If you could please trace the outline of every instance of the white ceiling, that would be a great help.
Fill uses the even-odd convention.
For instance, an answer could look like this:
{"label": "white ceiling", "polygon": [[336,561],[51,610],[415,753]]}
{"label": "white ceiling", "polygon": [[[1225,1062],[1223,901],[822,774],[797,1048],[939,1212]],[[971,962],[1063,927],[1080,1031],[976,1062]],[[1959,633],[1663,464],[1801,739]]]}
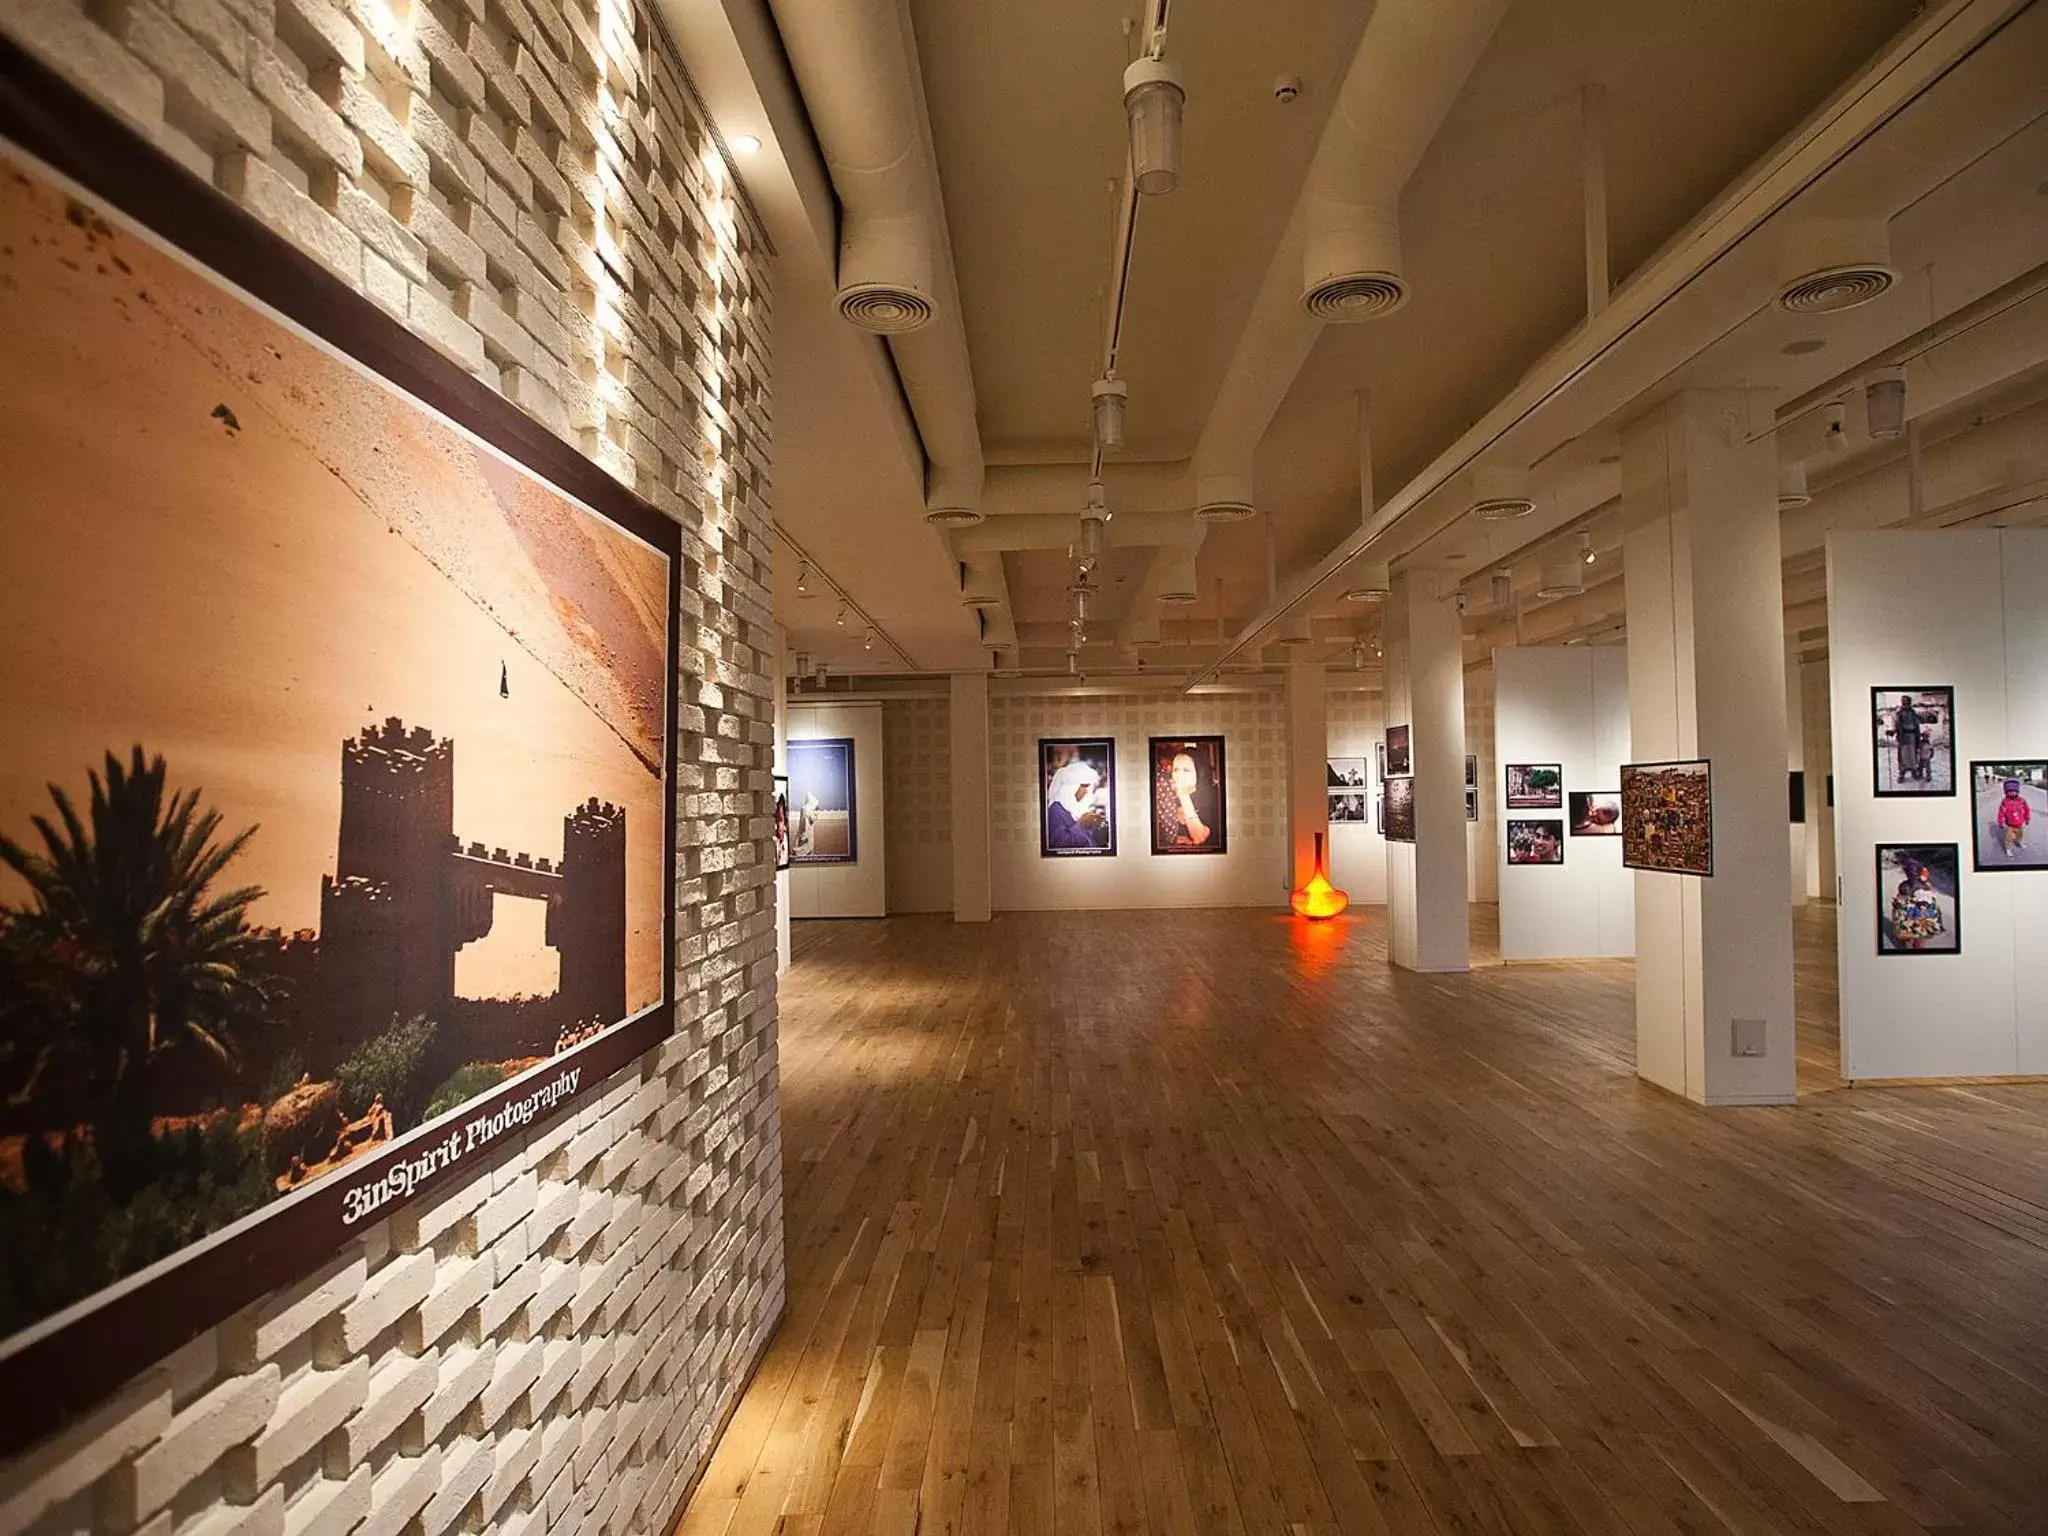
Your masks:
{"label": "white ceiling", "polygon": [[[1924,10],[1909,0],[1515,0],[1402,196],[1402,234],[1412,302],[1389,319],[1325,329],[1268,429],[1255,462],[1259,520],[1210,532],[1198,564],[1205,601],[1166,613],[1167,660],[1199,664],[1266,605],[1269,540],[1284,584],[1359,527],[1359,392],[1367,392],[1376,499],[1385,501],[1447,449],[1585,319],[1581,110],[1590,88],[1603,115],[1612,282],[1618,287],[1835,94]],[[983,446],[991,466],[1087,462],[1088,384],[1099,368],[1123,139],[1120,80],[1138,7],[1085,0],[907,0],[953,247]],[[922,523],[922,458],[884,349],[831,312],[834,213],[762,0],[667,0],[670,18],[716,121],[768,141],[740,171],[774,236],[774,507],[778,522],[918,669],[985,665],[946,541]],[[1174,0],[1168,46],[1188,86],[1186,169],[1176,193],[1142,200],[1121,365],[1131,394],[1129,448],[1106,472],[1110,492],[1162,503],[1155,475],[1142,493],[1119,463],[1181,461],[1192,452],[1370,10],[1349,0]],[[1737,250],[1687,296],[1701,321],[1732,306],[1733,322],[1701,338],[1672,323],[1668,355],[1645,387],[1738,381],[1793,397],[2048,257],[2048,16],[2025,16],[1840,166],[1806,200],[1882,209],[1908,280],[1887,300],[1819,324],[1774,309],[1766,258]],[[1544,517],[1491,535],[1460,525],[1401,544],[1475,582],[1506,561],[1533,587],[1532,541],[1574,529],[1588,514],[1604,548],[1616,411],[1519,445],[1548,490]],[[1026,665],[1059,665],[1073,567],[1059,550],[1005,555],[1010,605]],[[792,560],[778,560],[775,609],[793,644],[842,671],[897,670],[894,653],[836,625],[833,599],[798,599]],[[2048,319],[2020,314],[1997,327],[2017,341],[1955,370],[1961,399],[2048,360]],[[1093,633],[1109,641],[1147,565],[1145,552],[1122,548],[1104,562]],[[1319,602],[1323,635],[1370,628],[1364,611]],[[1620,588],[1559,615],[1611,626]],[[1301,97],[1283,106],[1272,91],[1281,76],[1300,77]],[[1787,432],[1786,451],[1811,452],[1804,422]],[[1788,357],[1786,345],[1815,338],[1820,349]],[[1498,638],[1500,615],[1468,622]]]}

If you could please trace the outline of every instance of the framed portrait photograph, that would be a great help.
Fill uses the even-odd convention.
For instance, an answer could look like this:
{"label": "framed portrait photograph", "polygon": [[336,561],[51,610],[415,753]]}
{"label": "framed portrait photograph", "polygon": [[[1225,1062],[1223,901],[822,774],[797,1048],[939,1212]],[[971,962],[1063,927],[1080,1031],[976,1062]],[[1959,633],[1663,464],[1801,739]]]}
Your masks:
{"label": "framed portrait photograph", "polygon": [[607,1080],[673,1031],[679,526],[250,216],[75,99],[15,76],[0,93],[0,461],[7,465],[0,559],[10,589],[0,619],[0,1143],[0,1396],[52,1426],[262,1295],[300,1279],[413,1200],[471,1179],[527,1131],[583,1107]]}
{"label": "framed portrait photograph", "polygon": [[1345,823],[1362,824],[1366,821],[1365,803],[1367,793],[1362,790],[1333,790],[1328,793],[1328,820],[1333,824]]}
{"label": "framed portrait photograph", "polygon": [[1564,861],[1564,822],[1558,819],[1530,819],[1510,818],[1506,825],[1507,863],[1511,866],[1544,865],[1562,865]]}
{"label": "framed portrait photograph", "polygon": [[1465,760],[1465,786],[1476,789],[1478,781],[1477,759],[1475,755],[1466,755]]}
{"label": "framed portrait photograph", "polygon": [[1413,843],[1416,838],[1414,791],[1413,777],[1389,777],[1384,788],[1385,810],[1384,835],[1389,841]]}
{"label": "framed portrait photograph", "polygon": [[1706,877],[1713,874],[1711,768],[1707,759],[1676,762],[1625,764],[1621,770],[1622,863],[1628,868]]}
{"label": "framed portrait photograph", "polygon": [[1227,816],[1224,738],[1218,735],[1179,738],[1152,738],[1148,739],[1152,792],[1151,852],[1158,855],[1221,854],[1227,850]]}
{"label": "framed portrait photograph", "polygon": [[847,737],[789,741],[786,750],[792,818],[791,844],[793,865],[849,864],[858,862],[855,742]]}
{"label": "framed portrait photograph", "polygon": [[1468,787],[1465,791],[1465,815],[1468,823],[1476,823],[1478,819],[1478,810],[1477,791],[1476,787]]}
{"label": "framed portrait photograph", "polygon": [[1973,838],[1974,866],[1978,872],[2048,871],[2048,760],[1973,761],[1970,766],[1975,834]]}
{"label": "framed portrait photograph", "polygon": [[784,774],[774,774],[773,779],[773,804],[775,867],[778,872],[791,867],[791,846],[789,816],[789,777]]}
{"label": "framed portrait photograph", "polygon": [[1385,734],[1386,759],[1383,772],[1387,778],[1395,778],[1412,776],[1412,760],[1411,727],[1406,724],[1387,726]]}
{"label": "framed portrait photograph", "polygon": [[1618,792],[1570,792],[1568,813],[1571,835],[1578,837],[1597,836],[1616,837],[1621,834],[1621,798]]}
{"label": "framed portrait photograph", "polygon": [[1878,797],[1951,796],[1956,793],[1954,746],[1954,689],[1950,686],[1872,688],[1873,793]]}
{"label": "framed portrait photograph", "polygon": [[1041,814],[1040,851],[1043,858],[1115,856],[1117,849],[1115,817],[1114,740],[1106,738],[1040,739],[1038,759]]}
{"label": "framed portrait photograph", "polygon": [[1956,954],[1961,952],[1961,905],[1958,844],[1880,844],[1875,848],[1877,945],[1879,954]]}
{"label": "framed portrait photograph", "polygon": [[1364,791],[1368,786],[1366,758],[1361,757],[1331,757],[1326,759],[1326,783],[1332,794],[1342,791]]}
{"label": "framed portrait photograph", "polygon": [[1509,809],[1563,809],[1563,776],[1560,764],[1546,764],[1508,764],[1505,768],[1505,806]]}

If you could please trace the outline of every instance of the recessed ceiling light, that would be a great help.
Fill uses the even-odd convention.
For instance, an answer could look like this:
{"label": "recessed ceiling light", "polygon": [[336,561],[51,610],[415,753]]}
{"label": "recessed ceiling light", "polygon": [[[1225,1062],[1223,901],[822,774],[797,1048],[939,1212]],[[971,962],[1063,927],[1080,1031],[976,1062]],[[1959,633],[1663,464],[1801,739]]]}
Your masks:
{"label": "recessed ceiling light", "polygon": [[1784,354],[1790,356],[1804,356],[1823,350],[1825,341],[1819,338],[1800,338],[1786,344],[1782,349]]}
{"label": "recessed ceiling light", "polygon": [[762,141],[755,135],[743,133],[735,136],[729,141],[731,149],[738,155],[753,155],[761,149]]}

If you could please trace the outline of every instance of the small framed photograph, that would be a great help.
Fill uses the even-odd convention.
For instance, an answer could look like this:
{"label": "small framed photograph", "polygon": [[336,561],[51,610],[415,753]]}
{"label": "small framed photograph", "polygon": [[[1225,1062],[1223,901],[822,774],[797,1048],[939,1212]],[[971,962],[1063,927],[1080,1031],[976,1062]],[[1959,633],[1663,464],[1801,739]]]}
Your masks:
{"label": "small framed photograph", "polygon": [[1807,820],[1807,796],[1805,775],[1803,771],[1791,771],[1788,776],[1788,814],[1791,825],[1803,825]]}
{"label": "small framed photograph", "polygon": [[1465,784],[1468,789],[1476,789],[1478,781],[1477,774],[1477,758],[1473,755],[1466,755],[1465,760]]}
{"label": "small framed photograph", "polygon": [[789,791],[789,777],[784,774],[773,774],[773,815],[775,858],[775,870],[781,871],[791,868],[791,846],[788,809]]}
{"label": "small framed photograph", "polygon": [[1412,777],[1389,777],[1384,786],[1385,814],[1384,834],[1389,841],[1412,843],[1416,840],[1414,793],[1414,781]]}
{"label": "small framed photograph", "polygon": [[1384,772],[1387,778],[1409,777],[1413,773],[1412,762],[1411,728],[1406,724],[1388,726],[1385,735],[1386,760]]}
{"label": "small framed photograph", "polygon": [[1956,792],[1954,745],[1954,690],[1952,686],[1872,688],[1873,793],[1879,797],[1953,796]]}
{"label": "small framed photograph", "polygon": [[1571,834],[1576,837],[1616,837],[1621,835],[1621,798],[1619,792],[1571,792],[1569,796],[1569,818]]}
{"label": "small framed photograph", "polygon": [[1362,824],[1366,821],[1365,804],[1365,792],[1361,790],[1333,790],[1328,793],[1328,821],[1333,824],[1343,823]]}
{"label": "small framed photograph", "polygon": [[1958,844],[1880,844],[1875,848],[1877,945],[1879,954],[1956,954],[1961,952],[1961,909]]}
{"label": "small framed photograph", "polygon": [[1975,870],[1979,872],[2048,871],[2048,760],[1973,761],[1970,766],[1975,829],[1973,841]]}
{"label": "small framed photograph", "polygon": [[1508,764],[1505,769],[1505,806],[1510,809],[1563,809],[1563,778],[1560,764],[1547,764]]}
{"label": "small framed photograph", "polygon": [[1564,823],[1557,819],[1510,819],[1507,824],[1507,863],[1512,866],[1545,865],[1562,865],[1564,861]]}
{"label": "small framed photograph", "polygon": [[1342,791],[1362,791],[1368,787],[1366,759],[1360,757],[1326,757],[1326,782],[1332,794]]}
{"label": "small framed photograph", "polygon": [[1039,740],[1039,765],[1041,816],[1041,858],[1116,856],[1115,746],[1110,738]]}
{"label": "small framed photograph", "polygon": [[1387,753],[1385,740],[1383,738],[1375,743],[1375,751],[1377,774],[1377,782],[1383,783],[1387,777]]}
{"label": "small framed photograph", "polygon": [[1677,762],[1626,764],[1621,769],[1621,817],[1624,867],[1710,878],[1713,871],[1711,768],[1708,759]]}
{"label": "small framed photograph", "polygon": [[1374,824],[1376,832],[1384,837],[1386,833],[1385,800],[1384,786],[1374,794]]}
{"label": "small framed photograph", "polygon": [[1478,819],[1477,794],[1477,787],[1468,787],[1465,791],[1465,807],[1466,819],[1468,823],[1476,823]]}

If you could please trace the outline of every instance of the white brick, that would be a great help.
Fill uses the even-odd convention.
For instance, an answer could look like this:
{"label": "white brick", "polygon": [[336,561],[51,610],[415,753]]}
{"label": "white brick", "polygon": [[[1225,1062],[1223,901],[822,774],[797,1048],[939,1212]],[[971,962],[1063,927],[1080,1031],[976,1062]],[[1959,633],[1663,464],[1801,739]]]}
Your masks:
{"label": "white brick", "polygon": [[401,1354],[388,1357],[372,1374],[366,1399],[360,1411],[343,1426],[334,1451],[341,1460],[329,1468],[331,1476],[366,1459],[431,1398],[440,1380],[440,1357],[434,1354],[415,1359]]}
{"label": "white brick", "polygon": [[518,1493],[537,1464],[544,1446],[543,1433],[539,1427],[514,1428],[499,1435],[493,1444],[493,1467],[483,1490],[483,1515],[488,1522]]}
{"label": "white brick", "polygon": [[229,1449],[254,1437],[266,1424],[279,1403],[281,1377],[277,1365],[268,1364],[253,1374],[233,1377],[176,1415],[153,1446],[113,1473],[106,1483],[108,1507],[116,1521],[138,1522],[169,1503],[177,1493],[219,1461]]}
{"label": "white brick", "polygon": [[271,1488],[252,1505],[217,1505],[187,1528],[180,1536],[283,1536],[285,1528],[285,1498],[282,1488]]}
{"label": "white brick", "polygon": [[222,1356],[232,1370],[247,1371],[272,1358],[348,1304],[364,1286],[369,1271],[359,1245],[352,1244],[311,1275],[246,1307],[221,1328]]}
{"label": "white brick", "polygon": [[492,1285],[492,1262],[487,1258],[453,1258],[441,1261],[435,1269],[433,1286],[417,1308],[405,1318],[401,1327],[401,1340],[408,1353],[418,1354],[440,1340],[483,1300]]}
{"label": "white brick", "polygon": [[345,1536],[370,1510],[373,1478],[369,1466],[360,1466],[345,1480],[317,1479],[285,1509],[285,1536]]}
{"label": "white brick", "polygon": [[545,1261],[535,1257],[527,1259],[492,1287],[481,1304],[480,1327],[484,1336],[495,1336],[524,1309],[537,1292]]}
{"label": "white brick", "polygon": [[473,372],[480,373],[488,366],[481,336],[425,287],[415,286],[411,292],[408,310],[408,322],[416,333]]}
{"label": "white brick", "polygon": [[353,288],[360,281],[361,243],[347,228],[253,153],[232,153],[221,158],[216,181],[222,190],[309,256],[317,260]]}
{"label": "white brick", "polygon": [[395,1457],[375,1474],[372,1486],[370,1514],[352,1536],[397,1536],[433,1496],[439,1485],[443,1458],[443,1451],[436,1445],[417,1457]]}
{"label": "white brick", "polygon": [[126,1457],[156,1441],[172,1423],[172,1392],[169,1377],[159,1371],[143,1378],[68,1428],[35,1446],[30,1454],[0,1469],[0,1531],[20,1531],[36,1522],[42,1515],[90,1486]]}
{"label": "white brick", "polygon": [[489,1441],[462,1439],[447,1449],[441,1487],[420,1514],[422,1536],[436,1536],[452,1527],[488,1481],[494,1466],[493,1450]]}
{"label": "white brick", "polygon": [[270,147],[269,114],[234,74],[151,0],[115,0],[109,15],[110,30],[138,56],[148,60],[164,81],[166,109],[188,119],[216,153],[243,148],[260,153]]}
{"label": "white brick", "polygon": [[539,1180],[529,1171],[522,1175],[483,1205],[477,1213],[477,1241],[480,1249],[487,1247],[534,1210],[539,1190]]}
{"label": "white brick", "polygon": [[537,1412],[547,1410],[574,1378],[581,1362],[581,1346],[577,1340],[557,1340],[544,1343],[542,1367],[533,1387],[533,1403]]}
{"label": "white brick", "polygon": [[423,1301],[433,1286],[435,1262],[431,1253],[416,1253],[398,1257],[370,1275],[358,1298],[342,1310],[332,1340],[322,1338],[321,1365],[334,1365],[359,1352]]}
{"label": "white brick", "polygon": [[363,155],[360,142],[340,116],[302,81],[292,74],[270,49],[259,45],[250,51],[249,80],[257,95],[274,112],[273,131],[303,152],[318,157],[352,179],[362,175]]}
{"label": "white brick", "polygon": [[228,1453],[223,1474],[230,1497],[242,1503],[253,1500],[258,1490],[276,1481],[285,1470],[317,1448],[322,1440],[365,1403],[370,1375],[369,1361],[359,1357],[336,1371],[308,1371],[283,1392],[272,1421],[255,1440]]}
{"label": "white brick", "polygon": [[438,1440],[447,1427],[476,1402],[490,1382],[496,1361],[497,1346],[488,1344],[481,1347],[458,1346],[445,1351],[440,1359],[436,1389],[422,1409],[421,1433],[425,1443]]}
{"label": "white brick", "polygon": [[496,1425],[505,1414],[533,1385],[540,1373],[545,1360],[543,1340],[533,1340],[522,1343],[501,1345],[491,1381],[478,1400],[483,1422],[487,1427]]}

